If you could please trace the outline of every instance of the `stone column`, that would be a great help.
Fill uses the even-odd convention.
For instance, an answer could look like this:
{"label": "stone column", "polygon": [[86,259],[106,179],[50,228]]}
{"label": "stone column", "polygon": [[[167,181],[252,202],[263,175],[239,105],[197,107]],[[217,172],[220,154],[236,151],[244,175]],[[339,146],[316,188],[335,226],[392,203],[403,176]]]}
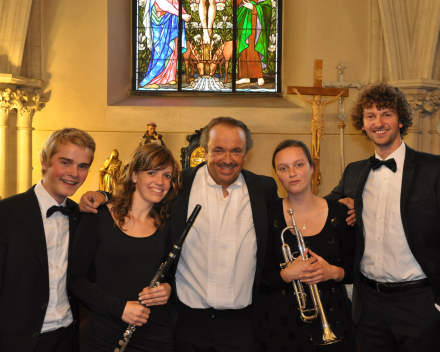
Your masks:
{"label": "stone column", "polygon": [[4,199],[7,195],[7,170],[8,148],[8,139],[9,123],[10,101],[9,103],[11,89],[7,89],[0,92],[0,198]]}
{"label": "stone column", "polygon": [[421,117],[420,115],[422,103],[424,96],[419,95],[415,94],[405,94],[412,109],[413,115],[413,124],[408,130],[408,134],[405,136],[404,141],[407,145],[416,150],[421,150],[421,136],[422,132],[421,127]]}
{"label": "stone column", "polygon": [[24,192],[31,187],[32,183],[32,120],[34,112],[33,109],[29,109],[28,107],[24,107],[18,111],[17,116],[17,193],[21,193]]}
{"label": "stone column", "polygon": [[29,99],[29,95],[24,91],[18,89],[18,90],[10,95],[13,97],[12,105],[17,111],[17,189],[17,193],[25,192],[32,184],[32,121],[34,113],[42,109],[45,104],[40,101],[40,95],[38,94]]}
{"label": "stone column", "polygon": [[[440,150],[433,148],[436,138],[435,133],[436,126],[432,126],[431,121],[433,116],[437,115],[440,107],[440,95],[424,94],[407,94],[408,102],[410,103],[413,113],[413,125],[409,130],[408,137],[404,139],[407,144],[415,149],[430,153],[439,154]],[[418,132],[418,138],[413,137]],[[424,127],[422,130],[422,121]]]}

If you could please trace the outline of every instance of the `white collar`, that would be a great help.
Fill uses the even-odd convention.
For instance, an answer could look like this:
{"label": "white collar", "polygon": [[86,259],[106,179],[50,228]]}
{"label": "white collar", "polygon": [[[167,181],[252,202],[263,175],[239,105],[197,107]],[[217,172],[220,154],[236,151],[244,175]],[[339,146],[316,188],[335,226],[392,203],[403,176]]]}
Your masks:
{"label": "white collar", "polygon": [[[217,188],[222,186],[220,185],[218,185],[213,179],[210,175],[209,173],[207,164],[204,166],[205,170],[205,176],[207,181],[207,185],[210,186],[217,187]],[[242,187],[244,181],[243,178],[241,171],[234,183],[230,185],[230,186],[226,188],[229,189],[235,186],[236,187]]]}
{"label": "white collar", "polygon": [[400,146],[392,153],[385,159],[380,158],[377,153],[376,151],[375,156],[375,157],[380,160],[388,160],[393,158],[396,161],[396,165],[403,165],[405,157],[406,151],[406,147],[404,142],[402,141]]}
{"label": "white collar", "polygon": [[52,197],[46,190],[43,185],[43,180],[41,179],[39,183],[35,186],[34,190],[43,213],[46,214],[47,211],[50,207],[55,206],[65,206],[66,204],[67,198],[60,204],[55,201]]}

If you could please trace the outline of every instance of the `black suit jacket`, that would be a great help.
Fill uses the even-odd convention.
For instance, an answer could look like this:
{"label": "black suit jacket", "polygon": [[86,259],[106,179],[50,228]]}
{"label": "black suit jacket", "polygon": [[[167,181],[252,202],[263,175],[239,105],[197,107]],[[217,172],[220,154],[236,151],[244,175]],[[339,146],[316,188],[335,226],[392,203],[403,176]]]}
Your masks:
{"label": "black suit jacket", "polygon": [[[9,352],[29,352],[33,351],[43,324],[49,300],[49,281],[47,249],[42,217],[37,198],[33,186],[26,192],[0,201],[0,340],[0,351]],[[70,216],[69,225],[69,257],[73,238],[80,216],[77,204],[68,198],[67,205],[77,207],[76,212]],[[68,297],[75,320],[78,316],[78,307],[74,298]],[[69,280],[69,268],[66,279]]]}
{"label": "black suit jacket", "polygon": [[[440,305],[440,156],[416,151],[406,145],[406,152],[403,170],[400,208],[403,227],[409,246],[415,258],[430,281],[436,304]],[[369,160],[367,159],[349,164],[346,168],[339,184],[326,198],[337,200],[346,197],[354,198],[357,223],[356,239],[357,247],[354,265],[354,282],[355,288],[353,298],[353,322],[358,323],[362,309],[362,301],[361,297],[359,267],[365,248],[365,243],[363,233],[364,226],[362,216],[363,204],[362,195],[370,170]]]}
{"label": "black suit jacket", "polygon": [[[248,189],[256,235],[257,245],[257,258],[256,269],[252,291],[253,307],[256,308],[263,298],[258,289],[260,282],[266,253],[267,235],[267,216],[266,207],[274,202],[278,199],[276,182],[270,177],[257,175],[246,170],[242,170],[242,174],[246,183]],[[198,170],[205,164],[203,163],[196,167],[183,170],[181,174],[183,183],[183,189],[178,193],[176,204],[172,206],[171,215],[171,242],[174,244],[184,229],[188,214],[188,203],[193,181]],[[179,258],[177,257],[173,264],[172,276],[174,277]],[[209,211],[203,204],[201,211]],[[173,290],[175,293],[175,284]],[[252,310],[257,312],[257,309]]]}

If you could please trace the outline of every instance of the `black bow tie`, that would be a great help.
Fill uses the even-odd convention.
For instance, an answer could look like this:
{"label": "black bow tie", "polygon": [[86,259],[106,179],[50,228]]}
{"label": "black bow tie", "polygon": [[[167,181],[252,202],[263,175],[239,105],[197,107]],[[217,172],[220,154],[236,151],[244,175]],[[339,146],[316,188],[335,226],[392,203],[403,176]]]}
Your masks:
{"label": "black bow tie", "polygon": [[370,164],[373,171],[378,169],[383,165],[387,167],[392,171],[395,172],[397,171],[397,167],[395,159],[390,159],[382,161],[373,156],[374,157],[370,157]]}
{"label": "black bow tie", "polygon": [[68,216],[73,213],[74,209],[73,207],[54,206],[53,206],[47,210],[46,217],[48,218],[53,214],[58,211],[62,213],[64,215]]}

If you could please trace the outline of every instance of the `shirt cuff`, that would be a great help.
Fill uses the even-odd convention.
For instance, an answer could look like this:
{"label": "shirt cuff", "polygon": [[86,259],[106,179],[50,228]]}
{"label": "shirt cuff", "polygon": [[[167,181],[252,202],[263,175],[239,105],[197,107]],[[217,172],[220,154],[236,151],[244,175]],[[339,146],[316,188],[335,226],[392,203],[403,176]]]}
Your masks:
{"label": "shirt cuff", "polygon": [[440,306],[436,304],[435,303],[435,307],[438,308],[436,309],[440,311]]}
{"label": "shirt cuff", "polygon": [[106,204],[109,200],[107,194],[105,191],[95,191],[102,194],[106,197]]}

